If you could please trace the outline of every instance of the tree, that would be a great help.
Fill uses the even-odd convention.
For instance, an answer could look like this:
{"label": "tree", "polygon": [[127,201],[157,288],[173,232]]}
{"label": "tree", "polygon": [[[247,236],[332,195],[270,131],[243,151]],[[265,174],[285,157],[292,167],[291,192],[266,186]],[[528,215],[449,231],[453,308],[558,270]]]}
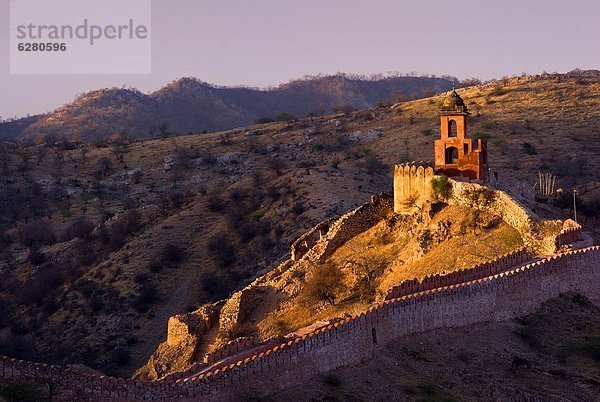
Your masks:
{"label": "tree", "polygon": [[441,175],[440,176],[434,177],[431,181],[431,186],[434,198],[437,200],[441,200],[445,201],[451,196],[452,186],[447,176]]}
{"label": "tree", "polygon": [[169,128],[169,124],[166,122],[164,122],[159,125],[159,135],[161,139],[165,139],[169,137],[170,135]]}
{"label": "tree", "polygon": [[405,101],[406,98],[404,93],[400,90],[394,90],[392,93],[392,95],[394,103],[399,103]]}
{"label": "tree", "polygon": [[101,177],[105,177],[107,174],[112,168],[112,162],[110,158],[106,157],[103,157],[98,160],[98,164],[100,169],[99,172],[101,176]]}
{"label": "tree", "polygon": [[309,301],[318,302],[323,301],[331,305],[335,305],[336,298],[338,293],[343,287],[344,274],[342,272],[337,266],[331,263],[326,263],[326,264],[318,266],[312,276],[307,282],[304,291],[305,296]]}
{"label": "tree", "polygon": [[293,115],[290,113],[279,113],[274,117],[275,121],[279,121],[291,123],[297,121],[297,118]]}

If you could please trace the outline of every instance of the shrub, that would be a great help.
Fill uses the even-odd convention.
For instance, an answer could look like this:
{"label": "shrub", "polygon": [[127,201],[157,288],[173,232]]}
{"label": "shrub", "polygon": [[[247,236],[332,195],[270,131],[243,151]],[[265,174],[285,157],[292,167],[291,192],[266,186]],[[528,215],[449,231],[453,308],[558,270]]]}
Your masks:
{"label": "shrub", "polygon": [[28,223],[20,227],[19,233],[22,244],[28,247],[48,245],[52,244],[56,241],[56,237],[50,225],[42,221],[37,221]]}
{"label": "shrub", "polygon": [[42,252],[36,247],[34,247],[30,249],[30,250],[27,257],[27,261],[29,261],[32,265],[36,266],[41,264],[46,261],[46,255]]}
{"label": "shrub", "polygon": [[524,152],[528,155],[533,155],[537,154],[537,153],[534,146],[531,143],[527,142],[523,142],[522,145]]}
{"label": "shrub", "polygon": [[324,383],[329,386],[334,388],[338,388],[342,386],[342,381],[339,376],[333,373],[330,373],[325,375],[324,379]]}
{"label": "shrub", "polygon": [[428,128],[420,131],[421,135],[426,136],[430,136],[430,135],[434,134],[434,130],[430,128]]}
{"label": "shrub", "polygon": [[318,266],[311,278],[307,282],[304,291],[304,295],[308,301],[317,302],[323,301],[331,305],[335,304],[338,291],[343,288],[344,284],[343,283],[344,275],[340,269],[335,265],[331,263],[326,263],[326,264]]}
{"label": "shrub", "polygon": [[177,263],[183,260],[185,255],[185,251],[180,245],[172,243],[173,244],[168,244],[163,247],[160,252],[159,260],[164,263]]}
{"label": "shrub", "polygon": [[222,267],[227,267],[234,263],[237,258],[234,246],[228,237],[224,234],[220,234],[214,236],[209,239],[208,246],[209,251],[212,253],[213,258],[219,262]]}
{"label": "shrub", "polygon": [[500,83],[499,82],[494,84],[491,93],[490,91],[490,95],[495,96],[500,96],[506,94],[507,92],[506,88]]}
{"label": "shrub", "polygon": [[223,280],[219,276],[210,270],[209,272],[203,272],[200,277],[200,288],[202,292],[209,296],[212,300],[218,299],[222,299],[226,297],[229,291]]}
{"label": "shrub", "polygon": [[306,208],[302,202],[296,202],[292,207],[292,211],[295,215],[299,215],[306,211]]}
{"label": "shrub", "polygon": [[208,208],[210,211],[217,212],[221,211],[225,208],[225,204],[224,202],[219,196],[213,195],[208,200]]}
{"label": "shrub", "polygon": [[260,124],[271,123],[275,121],[273,118],[267,117],[263,117],[258,119],[255,121],[255,124]]}
{"label": "shrub", "polygon": [[88,240],[91,238],[91,234],[94,227],[92,223],[83,218],[78,218],[69,225],[65,230],[63,234],[63,241],[68,241],[77,238]]}
{"label": "shrub", "polygon": [[452,190],[452,186],[447,176],[441,175],[432,179],[431,184],[432,189],[434,198],[438,200],[446,200],[450,197]]}
{"label": "shrub", "polygon": [[289,113],[278,113],[274,118],[275,121],[281,121],[290,123],[293,122],[297,121],[296,117],[293,115]]}
{"label": "shrub", "polygon": [[139,293],[135,300],[134,305],[136,311],[140,312],[144,312],[148,310],[151,306],[158,298],[158,291],[155,284],[152,280],[148,280],[142,284],[139,289]]}

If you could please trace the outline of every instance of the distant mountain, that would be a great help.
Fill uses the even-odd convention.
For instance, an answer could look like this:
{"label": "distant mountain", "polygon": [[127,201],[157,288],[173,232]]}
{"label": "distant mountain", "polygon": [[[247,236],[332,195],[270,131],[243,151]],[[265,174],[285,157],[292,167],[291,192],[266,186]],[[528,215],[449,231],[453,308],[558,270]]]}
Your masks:
{"label": "distant mountain", "polygon": [[97,140],[110,137],[114,132],[142,138],[157,137],[161,125],[173,133],[182,133],[225,130],[254,123],[259,118],[275,116],[280,113],[290,113],[299,118],[305,117],[309,114],[330,113],[334,107],[349,106],[361,109],[373,107],[380,102],[389,102],[400,96],[407,98],[422,97],[451,89],[452,83],[451,79],[424,77],[389,77],[378,79],[361,79],[340,74],[332,76],[316,77],[292,81],[272,89],[265,90],[241,87],[218,87],[193,78],[182,78],[173,82],[153,93],[145,94],[137,90],[112,88],[92,91],[80,96],[72,102],[46,115],[0,124],[0,137],[36,138],[41,135],[72,136],[79,133],[87,140]]}
{"label": "distant mountain", "polygon": [[36,115],[4,122],[0,122],[0,141],[5,140],[12,140],[18,138],[25,129],[44,117],[46,115]]}

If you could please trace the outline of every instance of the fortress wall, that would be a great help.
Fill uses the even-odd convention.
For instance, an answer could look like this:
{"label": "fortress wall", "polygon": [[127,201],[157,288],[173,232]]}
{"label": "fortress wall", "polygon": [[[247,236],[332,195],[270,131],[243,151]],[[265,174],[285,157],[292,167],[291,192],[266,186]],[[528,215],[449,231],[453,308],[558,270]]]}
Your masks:
{"label": "fortress wall", "polygon": [[487,191],[492,190],[494,194],[494,201],[484,208],[500,215],[504,221],[519,231],[527,247],[539,254],[552,254],[559,250],[561,246],[571,243],[570,239],[577,239],[581,237],[581,226],[573,221],[569,223],[558,220],[548,221],[543,220],[513,197],[503,191],[491,189],[482,185],[450,179],[453,187],[452,195],[448,201],[451,204],[472,206],[472,202],[469,198],[469,193],[476,191]]}
{"label": "fortress wall", "polygon": [[[300,381],[341,366],[353,364],[371,356],[375,350],[399,337],[446,326],[461,326],[481,322],[505,320],[531,312],[541,303],[569,291],[577,291],[596,301],[600,301],[600,288],[596,283],[600,276],[600,247],[596,246],[585,250],[576,250],[517,268],[508,272],[460,284],[422,292],[383,302],[356,316],[280,346],[267,353],[245,360],[213,374],[211,382],[229,383],[232,388],[221,387],[218,397],[227,400],[233,400],[241,395],[259,396],[295,385]],[[206,397],[215,397],[208,388]],[[207,381],[204,376],[196,381]]]}
{"label": "fortress wall", "polygon": [[335,219],[330,219],[325,221],[321,222],[312,228],[307,232],[300,237],[292,244],[291,249],[291,259],[296,261],[304,256],[308,250],[315,246],[318,241],[328,232],[330,225]]}
{"label": "fortress wall", "polygon": [[431,182],[434,176],[434,171],[432,167],[428,166],[409,164],[401,164],[394,167],[394,213],[409,213],[416,212],[416,205],[420,206],[433,201]]}
{"label": "fortress wall", "polygon": [[341,217],[330,225],[327,234],[318,241],[303,257],[304,260],[319,262],[323,262],[328,258],[341,246],[349,240],[359,234],[367,230],[389,215],[393,212],[393,196],[386,194],[382,194],[372,197],[370,202],[359,207]]}
{"label": "fortress wall", "polygon": [[490,188],[476,183],[464,182],[451,179],[452,187],[452,195],[448,201],[452,204],[471,206],[472,202],[468,196],[469,192],[492,190],[495,196],[493,203],[487,207],[501,215],[504,221],[518,230],[529,233],[534,222],[541,219],[517,200],[506,193],[498,190],[494,190]]}
{"label": "fortress wall", "polygon": [[233,354],[237,353],[240,351],[253,347],[257,345],[257,339],[254,337],[240,337],[224,344],[217,349],[204,355],[203,360],[204,364],[211,364]]}
{"label": "fortress wall", "polygon": [[576,222],[570,219],[564,221],[563,227],[561,231],[557,237],[556,241],[559,248],[563,246],[567,245],[582,239],[582,226]]}
{"label": "fortress wall", "polygon": [[62,371],[56,367],[0,357],[0,381],[4,383],[21,383],[26,382],[43,383],[49,380],[63,381],[66,387],[97,400],[177,399],[182,400],[238,400],[244,397],[259,397],[295,385],[318,374],[343,366],[356,363],[371,356],[388,343],[400,337],[441,327],[466,325],[483,322],[505,320],[531,312],[541,303],[569,291],[579,292],[600,303],[600,245],[558,255],[502,273],[467,282],[424,291],[379,303],[359,314],[263,352],[191,379],[142,383],[138,381],[102,377],[69,369]]}
{"label": "fortress wall", "polygon": [[384,300],[389,300],[415,293],[447,286],[458,283],[466,282],[483,278],[500,273],[525,262],[531,259],[532,255],[524,248],[517,251],[510,253],[488,262],[477,265],[474,267],[460,270],[445,274],[439,274],[427,276],[420,281],[416,278],[411,280],[404,281],[400,284],[389,289]]}

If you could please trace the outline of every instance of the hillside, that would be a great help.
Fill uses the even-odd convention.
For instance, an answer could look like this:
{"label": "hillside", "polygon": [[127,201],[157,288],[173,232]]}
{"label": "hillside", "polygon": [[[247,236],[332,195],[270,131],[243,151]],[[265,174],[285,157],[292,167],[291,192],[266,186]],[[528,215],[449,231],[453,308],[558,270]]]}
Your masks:
{"label": "hillside", "polygon": [[[92,91],[80,96],[72,102],[35,121],[22,119],[18,121],[21,128],[20,138],[34,139],[40,136],[70,137],[77,136],[92,141],[110,138],[114,133],[137,138],[155,138],[166,135],[206,131],[219,131],[249,125],[261,118],[271,118],[282,113],[288,113],[302,119],[310,114],[319,115],[331,113],[333,108],[342,107],[360,109],[371,108],[381,102],[389,102],[398,97],[415,98],[448,90],[452,84],[448,79],[421,77],[392,77],[369,80],[352,78],[344,75],[336,75],[298,80],[270,89],[263,90],[240,87],[217,87],[193,78],[181,78],[150,94],[144,94],[134,89],[104,89]],[[14,136],[15,124],[2,123],[0,127],[0,136]]]}
{"label": "hillside", "polygon": [[[128,376],[145,363],[165,336],[168,317],[226,297],[287,257],[290,243],[316,223],[342,214],[369,200],[371,195],[391,190],[390,165],[407,160],[431,160],[438,127],[437,104],[442,98],[436,97],[344,114],[304,119],[294,123],[277,122],[221,133],[197,134],[152,141],[118,141],[105,147],[85,145],[70,150],[60,147],[11,148],[3,144],[0,150],[1,181],[0,204],[0,353],[38,361],[82,363],[110,374]],[[600,80],[593,77],[544,76],[520,78],[459,90],[473,114],[470,133],[490,139],[490,163],[503,185],[542,216],[561,218],[570,217],[569,196],[537,204],[532,189],[539,170],[557,174],[557,186],[569,191],[576,184],[581,201],[577,215],[589,231],[597,230],[599,189]],[[146,102],[147,95],[122,92],[122,106]],[[98,95],[93,102],[113,102]],[[164,91],[160,99],[170,99]]]}

